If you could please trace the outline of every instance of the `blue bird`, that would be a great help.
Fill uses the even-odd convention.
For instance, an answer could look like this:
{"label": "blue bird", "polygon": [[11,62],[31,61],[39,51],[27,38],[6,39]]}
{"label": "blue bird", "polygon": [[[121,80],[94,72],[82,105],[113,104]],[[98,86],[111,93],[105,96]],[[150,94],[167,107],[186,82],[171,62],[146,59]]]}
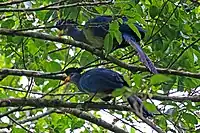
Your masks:
{"label": "blue bird", "polygon": [[[109,101],[112,97],[113,98],[111,95],[114,90],[123,88],[124,86],[129,87],[129,86],[125,80],[124,79],[122,75],[114,71],[108,69],[102,68],[96,68],[89,70],[82,74],[81,73],[82,70],[77,68],[70,68],[66,70],[66,74],[68,75],[66,79],[66,82],[72,82],[77,86],[80,91],[85,92],[89,94],[93,94],[94,97],[97,93],[97,96],[101,97],[101,99],[105,101]],[[148,112],[146,108],[143,106],[142,101],[140,98],[135,95],[134,95],[127,97],[127,100],[133,109],[136,110],[142,114],[145,118],[148,117],[153,117],[152,113]]]}
{"label": "blue bird", "polygon": [[[56,23],[56,27],[60,30],[64,30],[64,35],[66,35],[71,36],[74,40],[86,43],[96,48],[98,48],[102,49],[104,45],[104,39],[107,34],[108,34],[109,30],[109,25],[113,20],[114,19],[110,16],[99,16],[94,18],[87,21],[82,30],[81,30],[77,27],[77,23],[71,20],[65,20],[61,19]],[[118,48],[122,48],[126,47],[130,45],[135,48],[139,55],[140,59],[145,65],[152,73],[158,73],[155,67],[149,58],[143,51],[139,44],[140,40],[144,38],[145,34],[145,31],[136,23],[134,24],[138,30],[141,35],[141,39],[137,36],[137,34],[125,23],[129,20],[125,17],[122,17],[123,23],[119,25],[119,30],[122,34],[122,38],[123,38],[121,45],[120,43],[119,45],[115,38],[114,42],[113,40],[113,50],[117,49]]]}

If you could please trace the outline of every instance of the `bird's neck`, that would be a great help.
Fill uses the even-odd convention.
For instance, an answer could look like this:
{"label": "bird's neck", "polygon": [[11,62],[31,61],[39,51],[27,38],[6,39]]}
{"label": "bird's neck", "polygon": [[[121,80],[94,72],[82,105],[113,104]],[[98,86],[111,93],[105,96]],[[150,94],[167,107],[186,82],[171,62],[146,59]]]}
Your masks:
{"label": "bird's neck", "polygon": [[79,86],[79,82],[81,77],[81,74],[77,73],[74,77],[72,77],[71,81],[78,86]]}
{"label": "bird's neck", "polygon": [[72,37],[74,40],[87,43],[85,36],[82,30],[79,30],[79,29],[75,27],[73,28],[68,29],[67,35]]}

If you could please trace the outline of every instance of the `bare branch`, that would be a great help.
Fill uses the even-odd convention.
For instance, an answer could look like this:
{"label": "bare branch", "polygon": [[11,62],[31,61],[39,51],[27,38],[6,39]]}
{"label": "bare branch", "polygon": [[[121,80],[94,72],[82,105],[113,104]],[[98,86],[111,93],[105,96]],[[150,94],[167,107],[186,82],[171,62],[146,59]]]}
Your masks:
{"label": "bare branch", "polygon": [[152,99],[163,101],[167,101],[167,100],[171,101],[180,102],[190,101],[195,102],[200,102],[200,95],[190,96],[171,96],[157,95],[153,95]]}
{"label": "bare branch", "polygon": [[34,121],[46,116],[50,114],[55,112],[55,109],[52,109],[46,112],[33,117],[22,120],[18,121],[18,123],[23,124],[27,122]]}
{"label": "bare branch", "polygon": [[75,108],[79,107],[83,109],[90,109],[95,110],[106,109],[110,109],[122,111],[131,111],[131,108],[126,106],[118,105],[113,105],[102,103],[69,103],[64,101],[58,100],[50,100],[46,99],[30,98],[25,99],[23,98],[10,98],[6,99],[0,99],[0,107],[11,107],[26,106],[30,106],[38,108],[49,107],[53,107],[55,108],[60,107],[71,108]]}
{"label": "bare branch", "polygon": [[100,118],[97,118],[93,116],[93,115],[77,109],[73,109],[67,108],[65,109],[60,110],[62,111],[58,111],[58,113],[62,113],[64,112],[69,113],[79,118],[81,118],[88,121],[93,123],[99,126],[105,127],[104,128],[114,132],[117,133],[129,133],[127,132],[122,129],[118,128],[118,127],[113,125],[109,123],[108,123]]}
{"label": "bare branch", "polygon": [[16,124],[29,133],[33,133],[32,132],[23,126],[12,118],[8,115],[7,117],[13,122]]}
{"label": "bare branch", "polygon": [[52,6],[50,7],[48,6],[36,8],[20,8],[16,9],[12,8],[0,8],[0,12],[30,12],[34,11],[49,10],[57,10],[65,8],[73,7],[84,6],[93,6],[106,5],[114,3],[111,1],[113,0],[109,0],[107,1],[103,1],[89,2],[85,2],[75,3],[69,4],[58,6]]}
{"label": "bare branch", "polygon": [[[48,94],[48,96],[55,96],[53,97],[58,96],[65,96],[78,95],[87,94],[83,92],[75,92],[73,93],[58,93],[60,94],[52,93]],[[26,93],[27,91],[20,88],[15,88],[8,86],[4,86],[0,85],[0,88],[2,88],[6,90],[17,91],[18,92],[22,92]],[[32,91],[28,93],[33,94],[40,95],[44,95],[47,93],[34,92]]]}
{"label": "bare branch", "polygon": [[0,75],[9,75],[22,76],[33,77],[42,78],[51,79],[64,80],[66,77],[66,75],[62,74],[53,73],[47,72],[47,73],[39,71],[26,70],[22,69],[23,70],[15,69],[10,69],[2,68],[4,69],[0,69]]}

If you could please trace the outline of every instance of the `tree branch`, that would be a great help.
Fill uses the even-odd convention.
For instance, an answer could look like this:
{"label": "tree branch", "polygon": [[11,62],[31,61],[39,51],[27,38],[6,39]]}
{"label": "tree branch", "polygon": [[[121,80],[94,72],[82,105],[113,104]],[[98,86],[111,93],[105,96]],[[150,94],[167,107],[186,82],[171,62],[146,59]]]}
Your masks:
{"label": "tree branch", "polygon": [[[151,99],[163,101],[167,101],[182,102],[188,101],[195,102],[200,102],[200,95],[188,96],[169,96],[165,95],[153,94],[151,98]],[[64,94],[64,93],[57,94],[51,93],[47,95],[49,96],[65,96],[80,95],[87,94],[83,92],[75,92],[73,93],[68,93]],[[19,88],[15,88],[7,86],[1,86],[0,84],[0,88],[4,88],[3,89],[15,91],[22,92],[26,93],[28,91]],[[46,94],[44,93],[34,92],[30,92],[31,94],[44,95]],[[143,96],[149,97],[148,95],[141,93],[142,94],[138,94],[138,96],[145,97]]]}
{"label": "tree branch", "polygon": [[76,109],[73,109],[67,108],[65,109],[60,110],[62,111],[58,111],[56,112],[61,113],[65,112],[73,115],[79,118],[86,120],[95,124],[99,126],[101,126],[106,129],[107,129],[116,133],[129,133],[125,131],[124,130],[119,128],[116,126],[105,121],[100,118],[97,118],[90,114],[80,110]]}
{"label": "tree branch", "polygon": [[131,108],[126,106],[118,105],[113,105],[102,103],[70,103],[63,101],[55,99],[53,100],[44,99],[32,98],[26,98],[28,99],[20,98],[11,98],[7,99],[0,99],[0,107],[14,107],[25,106],[29,106],[39,108],[48,107],[52,107],[56,108],[59,107],[72,108],[76,108],[78,107],[84,109],[100,110],[101,109],[109,109],[123,111],[131,111]]}
{"label": "tree branch", "polygon": [[107,0],[109,1],[104,1],[88,2],[82,2],[69,4],[58,6],[54,6],[48,7],[48,6],[36,8],[17,8],[19,9],[13,8],[0,8],[0,12],[30,12],[34,11],[49,10],[57,10],[65,8],[73,7],[84,6],[93,6],[106,5],[111,4],[114,2],[111,0]]}
{"label": "tree branch", "polygon": [[167,101],[182,102],[189,101],[196,102],[200,102],[200,95],[188,96],[172,96],[158,95],[153,95],[152,99],[163,101]]}
{"label": "tree branch", "polygon": [[[87,94],[83,92],[75,92],[73,93],[58,93],[60,94],[54,93],[49,93],[48,96],[55,96],[53,97],[58,96],[67,96],[78,95]],[[27,91],[22,88],[16,88],[8,86],[4,86],[0,85],[0,88],[4,88],[2,89],[7,90],[19,92],[24,93],[22,92],[26,93]],[[34,92],[32,91],[28,93],[32,94],[41,95],[46,95],[46,93]]]}
{"label": "tree branch", "polygon": [[[58,37],[42,33],[37,32],[19,31],[9,29],[1,28],[0,29],[0,34],[5,35],[14,35],[19,36],[30,37],[45,40],[57,42],[70,45],[84,49],[108,61],[110,61],[115,64],[121,67],[131,71],[132,72],[140,71],[145,72],[149,71],[148,70],[148,69],[143,66],[130,65],[120,61],[112,56],[109,55],[105,56],[100,50],[96,49],[93,47],[84,43],[75,41],[68,39]],[[176,70],[160,68],[157,68],[157,71],[161,74],[165,74],[181,76],[185,76],[189,77],[196,78],[200,79],[200,73],[196,73],[180,71]]]}
{"label": "tree branch", "polygon": [[44,73],[46,72],[36,71],[28,70],[20,69],[22,70],[18,69],[11,69],[4,68],[0,69],[0,75],[8,75],[23,76],[31,77],[42,78],[51,79],[64,80],[66,77],[66,75],[62,74],[52,73],[48,72]]}
{"label": "tree branch", "polygon": [[55,109],[50,109],[52,110],[47,111],[44,113],[37,115],[33,117],[29,118],[23,120],[17,121],[18,123],[23,124],[27,122],[34,121],[46,116],[50,114],[55,112]]}

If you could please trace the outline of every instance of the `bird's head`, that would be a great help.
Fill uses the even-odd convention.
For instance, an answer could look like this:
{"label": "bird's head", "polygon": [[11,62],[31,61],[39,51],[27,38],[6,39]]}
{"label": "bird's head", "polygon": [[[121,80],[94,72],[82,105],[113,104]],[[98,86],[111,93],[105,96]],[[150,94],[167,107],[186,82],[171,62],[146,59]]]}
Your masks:
{"label": "bird's head", "polygon": [[65,70],[66,75],[67,73],[67,78],[65,79],[65,83],[72,82],[76,83],[77,85],[81,76],[81,74],[79,74],[83,71],[82,70],[81,68],[69,68]]}
{"label": "bird's head", "polygon": [[58,36],[61,36],[68,33],[70,31],[74,29],[74,27],[75,29],[78,24],[74,21],[70,19],[69,20],[61,19],[57,21],[55,25],[55,27],[59,29],[59,30],[63,32],[58,34],[60,35]]}

